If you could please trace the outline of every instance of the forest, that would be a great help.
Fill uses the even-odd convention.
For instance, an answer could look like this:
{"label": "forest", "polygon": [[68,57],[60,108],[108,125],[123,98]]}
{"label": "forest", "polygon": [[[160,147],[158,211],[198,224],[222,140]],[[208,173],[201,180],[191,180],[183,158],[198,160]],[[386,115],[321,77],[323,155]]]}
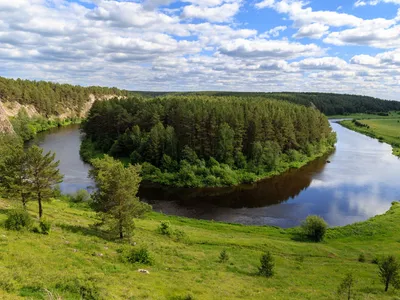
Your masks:
{"label": "forest", "polygon": [[293,104],[285,101],[276,101],[258,97],[249,98],[231,97],[215,97],[200,95],[183,96],[172,95],[149,99],[139,97],[95,103],[82,127],[86,137],[81,147],[81,155],[87,162],[101,152],[142,166],[143,179],[168,185],[191,187],[235,185],[241,183],[250,183],[262,178],[277,174],[291,167],[299,167],[332,149],[337,138],[332,131],[327,118],[316,109]]}
{"label": "forest", "polygon": [[130,92],[113,88],[101,87],[97,86],[85,87],[75,85],[54,83],[53,82],[24,80],[18,79],[8,79],[0,76],[0,101],[15,101],[23,105],[33,105],[40,114],[47,117],[51,115],[57,116],[63,113],[67,107],[78,115],[81,111],[85,103],[89,101],[89,95],[100,96],[106,95],[125,96]]}
{"label": "forest", "polygon": [[[172,93],[176,95],[205,95],[218,97],[237,96],[235,97],[248,98],[259,97],[261,98],[287,101],[309,107],[315,107],[327,116],[338,115],[347,115],[355,113],[379,113],[386,114],[391,111],[396,111],[400,110],[400,102],[384,100],[367,96],[345,94],[323,93],[312,93],[280,92],[274,93],[252,92],[211,92],[196,92]],[[158,92],[137,92],[145,97],[155,97],[169,94],[168,93]]]}

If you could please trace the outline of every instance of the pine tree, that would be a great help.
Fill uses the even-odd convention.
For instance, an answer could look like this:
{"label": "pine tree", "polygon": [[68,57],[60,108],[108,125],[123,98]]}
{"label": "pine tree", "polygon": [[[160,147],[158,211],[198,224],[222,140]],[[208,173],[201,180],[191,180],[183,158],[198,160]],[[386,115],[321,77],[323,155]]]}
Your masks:
{"label": "pine tree", "polygon": [[93,196],[94,203],[94,207],[102,216],[105,222],[110,228],[112,232],[117,232],[122,240],[125,236],[130,237],[134,228],[134,222],[133,218],[142,216],[146,211],[150,210],[150,206],[140,201],[137,195],[141,179],[139,174],[140,170],[139,166],[130,165],[126,167],[120,162],[106,155],[103,159],[96,159],[92,160],[93,168],[90,172],[90,176],[96,181],[97,190]]}
{"label": "pine tree", "polygon": [[61,175],[58,168],[59,164],[59,161],[55,161],[55,153],[49,152],[43,155],[43,149],[36,146],[33,146],[28,149],[26,153],[28,166],[29,170],[29,179],[31,183],[31,191],[35,196],[38,202],[39,218],[41,218],[43,214],[43,209],[42,202],[48,200],[54,196],[54,186],[59,183],[61,183],[63,179],[63,175]]}

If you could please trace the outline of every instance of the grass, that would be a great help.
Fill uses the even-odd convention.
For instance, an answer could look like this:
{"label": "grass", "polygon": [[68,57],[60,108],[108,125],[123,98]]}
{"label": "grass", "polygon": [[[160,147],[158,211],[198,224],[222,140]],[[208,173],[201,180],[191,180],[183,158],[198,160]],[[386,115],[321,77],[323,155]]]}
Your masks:
{"label": "grass", "polygon": [[364,127],[358,126],[353,122],[349,120],[341,121],[340,124],[347,128],[369,136],[377,139],[382,142],[392,145],[393,154],[400,157],[400,116],[397,118],[375,119],[360,119],[359,122],[368,126],[369,127]]}
{"label": "grass", "polygon": [[[137,243],[136,247],[146,246],[155,262],[152,266],[124,263],[120,257],[119,250],[123,246],[121,242],[110,239],[102,232],[93,229],[90,225],[97,221],[95,214],[88,209],[71,205],[66,202],[55,200],[44,207],[45,216],[54,223],[50,235],[41,235],[26,231],[20,232],[6,231],[3,226],[7,211],[13,204],[7,200],[0,200],[0,293],[0,299],[19,299],[25,297],[29,299],[183,299],[190,296],[194,299],[339,299],[335,292],[341,281],[349,271],[353,272],[357,281],[355,289],[357,299],[398,299],[399,293],[392,289],[385,293],[379,279],[377,265],[370,263],[374,257],[386,254],[400,255],[400,203],[395,203],[387,213],[364,222],[344,227],[328,229],[326,241],[318,244],[296,241],[297,229],[283,229],[265,226],[248,226],[196,220],[151,213],[145,218],[135,222],[137,227],[133,240]],[[276,261],[275,275],[271,278],[264,278],[257,275],[260,255],[270,250]],[[183,230],[188,238],[180,241],[160,234],[157,229],[161,221],[168,221],[174,230]],[[228,262],[219,263],[219,254],[225,248],[230,258]],[[28,208],[32,216],[36,215],[36,203],[31,203]],[[362,252],[367,260],[364,264],[357,261]],[[138,269],[147,269],[151,274],[138,273]]]}
{"label": "grass", "polygon": [[337,115],[327,116],[329,120],[330,119],[364,119],[362,120],[369,119],[383,119],[400,118],[400,112],[398,112],[392,111],[394,112],[389,112],[389,116],[383,116],[376,114],[372,114],[360,113],[344,115]]}

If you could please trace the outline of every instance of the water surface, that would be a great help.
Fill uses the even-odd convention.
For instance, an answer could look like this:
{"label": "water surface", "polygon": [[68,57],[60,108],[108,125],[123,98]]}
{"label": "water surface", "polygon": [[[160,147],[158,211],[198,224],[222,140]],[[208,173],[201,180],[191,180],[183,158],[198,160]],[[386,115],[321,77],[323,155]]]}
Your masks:
{"label": "water surface", "polygon": [[[338,136],[338,141],[335,153],[317,160],[298,170],[292,170],[280,176],[264,180],[252,185],[244,185],[226,188],[188,189],[162,187],[152,184],[142,184],[139,195],[141,199],[152,204],[154,209],[164,213],[202,219],[257,225],[274,225],[284,227],[297,226],[307,215],[314,214],[322,216],[331,226],[344,225],[364,220],[388,210],[392,201],[400,200],[400,160],[391,154],[391,146],[349,130],[335,123],[331,123]],[[57,152],[57,158],[61,160],[60,169],[65,176],[65,180],[61,187],[63,191],[70,192],[93,185],[87,177],[89,167],[79,159],[80,134],[77,126],[68,126],[40,135],[36,142],[46,150],[51,150]]]}

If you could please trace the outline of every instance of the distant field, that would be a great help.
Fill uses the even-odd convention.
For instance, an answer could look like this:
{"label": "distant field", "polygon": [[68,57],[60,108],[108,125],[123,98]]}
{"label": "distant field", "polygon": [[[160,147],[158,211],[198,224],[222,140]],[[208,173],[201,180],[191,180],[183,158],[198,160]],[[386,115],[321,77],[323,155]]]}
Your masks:
{"label": "distant field", "polygon": [[[68,202],[60,201],[45,204],[44,215],[54,224],[50,235],[42,235],[26,231],[22,232],[6,231],[2,225],[12,202],[0,200],[0,299],[171,299],[179,300],[188,299],[333,299],[343,299],[336,294],[337,288],[348,272],[352,272],[356,279],[354,299],[398,299],[399,292],[391,288],[386,294],[378,276],[378,266],[372,262],[373,258],[389,254],[399,256],[400,204],[396,202],[386,214],[361,223],[329,229],[325,241],[318,244],[295,240],[297,229],[283,229],[267,226],[247,226],[195,220],[152,213],[142,220],[137,220],[134,240],[139,248],[146,244],[155,261],[152,266],[125,263],[121,261],[119,251],[124,245],[119,241],[107,239],[102,232],[90,226],[99,221],[94,212],[84,207],[71,206]],[[271,251],[276,260],[275,275],[271,278],[264,278],[257,275],[260,255],[265,251]],[[160,221],[169,221],[174,229],[186,232],[187,239],[176,241],[157,232]],[[225,263],[218,263],[218,256],[224,248],[231,259]],[[32,216],[36,215],[36,203],[30,203],[29,210]],[[359,254],[365,254],[366,262],[358,262]],[[142,268],[149,270],[151,274],[142,274],[137,271]]]}
{"label": "distant field", "polygon": [[391,112],[390,111],[389,116],[383,116],[375,114],[367,114],[361,113],[345,115],[336,115],[328,116],[328,119],[359,119],[357,120],[366,119],[391,119],[393,118],[400,119],[400,112]]}
{"label": "distant field", "polygon": [[[381,142],[385,142],[393,146],[393,154],[400,157],[400,118],[397,114],[397,118],[389,117],[384,118],[386,119],[358,119],[359,125],[358,125],[352,121],[348,120],[340,122],[340,124],[350,129],[361,133],[380,140]],[[367,125],[362,127],[362,124]]]}

